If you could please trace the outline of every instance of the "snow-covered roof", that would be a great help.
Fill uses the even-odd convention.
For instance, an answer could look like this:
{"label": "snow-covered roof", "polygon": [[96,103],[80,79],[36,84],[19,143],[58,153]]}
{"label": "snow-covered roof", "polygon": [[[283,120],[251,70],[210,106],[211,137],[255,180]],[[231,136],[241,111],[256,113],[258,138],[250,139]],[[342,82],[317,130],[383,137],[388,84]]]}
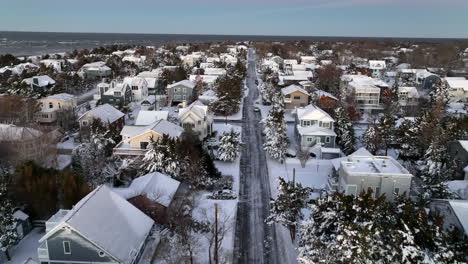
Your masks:
{"label": "snow-covered roof", "polygon": [[55,80],[54,80],[50,77],[47,75],[44,75],[40,76],[36,76],[22,80],[25,82],[30,85],[34,84],[34,80],[37,79],[37,86],[42,87],[55,84]]}
{"label": "snow-covered roof", "polygon": [[375,70],[385,69],[386,68],[386,64],[384,60],[369,60],[369,68]]}
{"label": "snow-covered roof", "polygon": [[121,263],[130,264],[132,263],[144,244],[154,223],[154,221],[119,195],[106,186],[101,185],[81,200],[66,214],[58,225],[40,239],[41,243],[63,227],[68,226],[115,258]]}
{"label": "snow-covered roof", "polygon": [[100,119],[102,122],[107,123],[112,123],[124,116],[124,113],[123,113],[109,104],[103,104],[89,111],[82,115],[79,119],[80,120],[84,117],[86,117],[96,119]]}
{"label": "snow-covered roof", "polygon": [[177,138],[184,132],[183,128],[168,121],[163,119],[159,119],[155,123],[145,126],[124,126],[120,134],[120,135],[132,138],[143,134],[150,131],[153,131],[161,135],[166,135],[172,138]]}
{"label": "snow-covered roof", "polygon": [[468,201],[464,200],[448,200],[449,203],[457,217],[463,227],[465,234],[468,234]]}
{"label": "snow-covered roof", "polygon": [[219,76],[213,75],[190,75],[189,78],[190,81],[194,83],[197,81],[197,78],[201,78],[202,82],[209,84],[215,83]]}
{"label": "snow-covered roof", "polygon": [[284,59],[283,62],[284,65],[289,64],[293,65],[294,64],[298,64],[298,61],[295,59]]}
{"label": "snow-covered roof", "polygon": [[408,97],[414,98],[418,98],[419,96],[418,89],[417,91],[416,87],[398,87],[398,92],[401,93],[407,93]]}
{"label": "snow-covered roof", "polygon": [[184,80],[177,82],[173,84],[167,86],[168,89],[171,88],[175,87],[181,85],[179,86],[183,86],[193,89],[195,87],[195,83],[191,82],[193,81],[187,80]]}
{"label": "snow-covered roof", "polygon": [[460,145],[468,152],[468,140],[459,140]]}
{"label": "snow-covered roof", "polygon": [[299,125],[297,125],[297,129],[299,134],[301,135],[312,136],[336,136],[336,134],[333,130],[316,126],[311,126],[303,127]]}
{"label": "snow-covered roof", "polygon": [[146,84],[147,85],[146,79],[145,78],[137,77],[125,77],[123,81],[124,84],[127,84],[131,86],[136,86],[140,88]]}
{"label": "snow-covered roof", "polygon": [[296,113],[299,120],[313,120],[329,122],[335,122],[335,120],[327,113],[325,111],[314,105],[311,104],[304,107],[298,108],[296,109]]}
{"label": "snow-covered roof", "polygon": [[138,126],[144,126],[149,125],[156,122],[158,120],[162,119],[167,120],[169,113],[168,111],[146,111],[142,110],[140,111],[139,111],[138,115],[135,121],[135,125]]}
{"label": "snow-covered roof", "polygon": [[141,72],[137,75],[138,77],[147,78],[159,78],[160,74],[160,71],[145,71]]}
{"label": "snow-covered roof", "polygon": [[0,124],[0,141],[20,141],[34,139],[44,134],[40,131],[32,128],[18,126],[11,124]]}
{"label": "snow-covered roof", "polygon": [[322,90],[318,89],[317,89],[312,93],[315,94],[320,98],[321,97],[328,97],[337,101],[338,101],[338,98],[337,98],[333,95],[332,94]]}
{"label": "snow-covered roof", "polygon": [[133,180],[130,186],[126,188],[113,188],[114,193],[115,192],[125,199],[129,199],[141,195],[146,195],[147,198],[160,204],[166,207],[168,207],[173,199],[175,194],[179,188],[180,182],[164,174],[158,172],[154,172],[137,178]]}
{"label": "snow-covered roof", "polygon": [[466,92],[468,92],[468,80],[464,79],[447,79],[446,77],[446,81],[449,87],[453,89],[462,89]]}
{"label": "snow-covered roof", "polygon": [[197,100],[191,104],[187,107],[180,109],[179,114],[179,119],[183,119],[186,115],[188,113],[192,113],[196,115],[200,120],[203,120],[208,114],[208,106],[204,105],[200,100]]}
{"label": "snow-covered roof", "polygon": [[[363,147],[360,148],[348,156],[354,156],[352,155],[359,156],[373,156],[368,150]],[[340,168],[341,164],[342,161],[346,161],[347,157],[339,157],[341,158],[336,158],[331,160],[332,164],[336,171],[337,170]]]}
{"label": "snow-covered roof", "polygon": [[47,99],[50,99],[62,101],[68,101],[75,100],[76,98],[75,96],[67,93],[61,93],[59,94],[55,94],[47,97]]}
{"label": "snow-covered roof", "polygon": [[20,220],[25,221],[29,218],[29,216],[21,210],[16,210],[13,215],[14,217],[15,218]]}
{"label": "snow-covered roof", "polygon": [[304,89],[301,86],[293,84],[281,89],[282,94],[285,95],[290,94],[294,92],[299,92],[303,93],[307,95],[309,95],[309,93]]}
{"label": "snow-covered roof", "polygon": [[361,175],[372,176],[370,175],[379,176],[383,176],[387,174],[394,174],[403,175],[411,177],[412,175],[396,160],[389,156],[367,156],[349,155],[345,161],[341,161],[341,167],[350,175]]}
{"label": "snow-covered roof", "polygon": [[226,75],[226,70],[223,68],[205,68],[204,71],[204,75],[213,75],[215,76]]}
{"label": "snow-covered roof", "polygon": [[349,82],[348,86],[354,89],[363,89],[367,91],[371,90],[377,92],[381,91],[379,87],[388,87],[388,84],[381,80],[364,75],[343,75],[341,79]]}

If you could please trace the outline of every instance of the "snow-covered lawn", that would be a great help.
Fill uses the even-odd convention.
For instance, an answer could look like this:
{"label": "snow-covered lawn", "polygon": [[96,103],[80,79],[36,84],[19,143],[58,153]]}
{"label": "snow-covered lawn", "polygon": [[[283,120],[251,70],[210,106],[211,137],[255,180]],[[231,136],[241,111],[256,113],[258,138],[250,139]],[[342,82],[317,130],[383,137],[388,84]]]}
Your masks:
{"label": "snow-covered lawn", "polygon": [[[233,261],[234,238],[237,207],[237,200],[212,200],[205,197],[210,193],[200,193],[200,198],[196,207],[192,213],[194,218],[200,221],[208,221],[213,225],[215,218],[215,204],[218,204],[218,231],[224,235],[224,236],[221,242],[221,249],[219,254],[220,258],[220,263],[232,263]],[[205,235],[200,235],[199,240],[201,250],[196,255],[197,261],[194,263],[208,263],[208,254],[209,242]]]}
{"label": "snow-covered lawn", "polygon": [[14,247],[10,251],[11,260],[4,264],[22,264],[30,258],[38,263],[37,250],[39,244],[39,240],[45,233],[39,228],[35,228],[27,235]]}
{"label": "snow-covered lawn", "polygon": [[72,160],[72,156],[70,155],[63,155],[61,154],[57,156],[57,169],[61,170],[66,168],[71,165]]}

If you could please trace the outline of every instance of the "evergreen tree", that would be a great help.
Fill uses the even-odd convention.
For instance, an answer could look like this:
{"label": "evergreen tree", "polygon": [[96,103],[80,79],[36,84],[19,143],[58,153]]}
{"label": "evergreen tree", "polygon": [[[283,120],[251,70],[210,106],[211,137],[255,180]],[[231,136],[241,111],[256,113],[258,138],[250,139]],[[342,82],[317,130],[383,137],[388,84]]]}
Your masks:
{"label": "evergreen tree", "polygon": [[266,119],[265,118],[262,122],[264,126],[265,138],[264,149],[272,158],[282,162],[285,159],[289,143],[288,140],[286,127],[284,119],[284,110],[280,107],[275,104],[270,111]]}
{"label": "evergreen tree", "polygon": [[385,149],[385,155],[387,155],[388,149],[393,141],[394,141],[395,127],[395,119],[393,115],[389,114],[385,114],[380,120],[378,127],[379,133],[381,136],[382,147]]}
{"label": "evergreen tree", "polygon": [[240,150],[240,133],[236,132],[233,130],[229,131],[231,132],[223,133],[223,134],[218,150],[218,159],[224,161],[232,161],[236,159]]}
{"label": "evergreen tree", "polygon": [[147,173],[156,172],[156,171],[164,173],[176,178],[179,174],[183,160],[180,160],[175,150],[176,146],[176,141],[172,139],[167,135],[163,135],[163,137],[156,141],[150,143],[150,146],[143,159],[143,167]]}
{"label": "evergreen tree", "polygon": [[380,133],[380,132],[375,125],[372,125],[368,127],[363,136],[363,141],[365,148],[373,154],[375,155],[380,148],[381,148],[382,140]]}
{"label": "evergreen tree", "polygon": [[343,152],[347,155],[351,154],[355,149],[355,141],[354,128],[352,123],[348,114],[344,108],[341,106],[335,109],[335,117],[336,121],[335,126],[335,131],[337,135],[337,143],[341,148]]}
{"label": "evergreen tree", "polygon": [[279,184],[278,188],[279,192],[277,199],[271,201],[270,215],[267,217],[266,222],[270,224],[277,223],[281,224],[289,228],[293,239],[294,239],[296,227],[298,222],[304,218],[301,210],[305,208],[311,191],[309,187],[302,187],[301,183],[296,184],[290,181],[288,183],[284,178],[278,178]]}
{"label": "evergreen tree", "polygon": [[15,229],[17,221],[13,214],[14,214],[15,210],[14,206],[9,194],[9,176],[0,172],[0,250],[4,251],[7,255],[7,259],[10,260],[9,249],[13,246],[19,241],[19,237]]}

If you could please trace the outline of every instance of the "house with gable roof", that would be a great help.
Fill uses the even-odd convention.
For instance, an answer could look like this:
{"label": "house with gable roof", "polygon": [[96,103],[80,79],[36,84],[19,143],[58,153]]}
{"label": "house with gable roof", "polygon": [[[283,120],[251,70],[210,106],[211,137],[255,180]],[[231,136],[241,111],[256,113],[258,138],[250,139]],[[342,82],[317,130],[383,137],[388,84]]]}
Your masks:
{"label": "house with gable roof", "polygon": [[309,102],[309,100],[310,96],[308,92],[300,86],[298,85],[293,84],[281,89],[285,109],[293,109],[297,107],[302,107],[306,106]]}
{"label": "house with gable roof", "polygon": [[179,114],[179,121],[181,125],[184,129],[191,129],[199,135],[200,141],[206,137],[212,133],[213,129],[213,115],[209,111],[208,106],[203,104],[201,101],[197,100],[191,104],[187,107],[180,109]]}
{"label": "house with gable roof", "polygon": [[36,114],[36,120],[41,123],[52,123],[57,121],[58,113],[61,111],[70,110],[74,110],[77,105],[77,100],[75,96],[70,94],[65,93],[62,93],[49,96],[40,100],[40,106],[41,110]]}
{"label": "house with gable roof", "polygon": [[101,185],[94,190],[77,203],[71,210],[60,210],[46,222],[46,233],[39,241],[40,245],[37,250],[38,256],[41,263],[83,263],[87,264],[102,263],[134,264],[138,262],[144,250],[154,225],[154,221],[107,186]]}
{"label": "house with gable roof", "polygon": [[318,107],[314,105],[307,105],[309,106],[298,108],[296,110],[296,135],[302,147],[312,147],[317,144],[322,147],[331,148],[335,148],[335,144],[336,134],[334,131],[334,124],[335,120],[327,113]]}
{"label": "house with gable roof", "polygon": [[195,87],[195,83],[189,80],[183,80],[176,83],[167,86],[167,90],[169,102],[176,102],[180,103],[181,102],[190,100],[191,97],[192,99],[193,94],[193,90]]}
{"label": "house with gable roof", "polygon": [[78,118],[78,121],[81,129],[82,128],[88,127],[92,124],[93,120],[97,119],[101,121],[107,128],[112,127],[117,129],[121,129],[125,123],[125,114],[120,111],[109,104],[103,104],[89,111],[88,111]]}

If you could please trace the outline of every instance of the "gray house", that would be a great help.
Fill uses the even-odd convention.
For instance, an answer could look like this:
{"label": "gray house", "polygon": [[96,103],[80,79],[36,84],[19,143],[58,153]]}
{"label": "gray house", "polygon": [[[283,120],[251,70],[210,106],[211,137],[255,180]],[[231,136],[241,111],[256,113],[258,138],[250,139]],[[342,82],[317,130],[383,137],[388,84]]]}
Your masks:
{"label": "gray house", "polygon": [[327,113],[318,107],[314,105],[307,105],[309,106],[298,108],[296,110],[296,134],[302,147],[312,147],[318,144],[323,147],[330,148],[335,148],[335,142],[336,134],[334,131],[334,124],[335,120]]}
{"label": "gray house", "polygon": [[468,237],[468,201],[464,200],[453,200],[437,199],[433,199],[430,204],[430,213],[433,215],[440,216],[444,218],[443,227],[444,231],[448,232],[452,231],[456,228],[460,237]]}
{"label": "gray house", "polygon": [[102,104],[110,104],[119,107],[125,106],[131,102],[133,98],[132,94],[132,90],[130,86],[123,83],[113,81],[110,83],[101,83],[97,86],[99,94],[100,99]]}
{"label": "gray house", "polygon": [[169,102],[178,102],[178,103],[189,100],[192,96],[193,94],[193,90],[195,87],[195,83],[192,82],[188,80],[184,80],[167,86],[167,90]]}
{"label": "gray house", "polygon": [[456,164],[456,179],[461,180],[468,180],[468,140],[457,140],[459,141],[450,142],[448,148],[448,153],[452,161],[453,160]]}
{"label": "gray house", "polygon": [[133,264],[138,263],[150,235],[154,221],[119,195],[106,186],[101,185],[85,197],[70,210],[60,210],[46,222],[46,234],[39,240],[38,257],[42,264],[69,263],[106,263]]}

